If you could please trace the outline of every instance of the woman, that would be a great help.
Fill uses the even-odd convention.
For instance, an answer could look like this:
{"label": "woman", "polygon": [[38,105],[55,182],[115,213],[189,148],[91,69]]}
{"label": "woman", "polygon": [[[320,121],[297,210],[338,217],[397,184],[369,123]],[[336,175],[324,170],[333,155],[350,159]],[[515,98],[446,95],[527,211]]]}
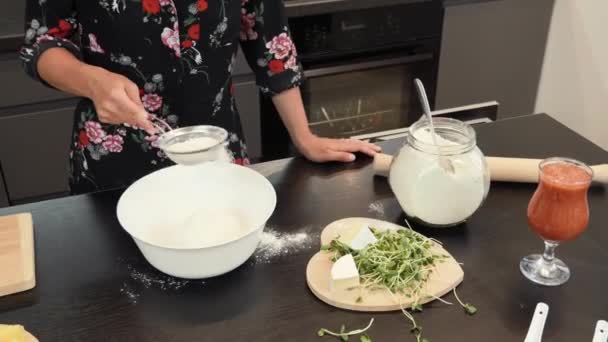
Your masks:
{"label": "woman", "polygon": [[157,137],[151,118],[158,117],[175,127],[203,124],[221,126],[230,133],[229,147],[236,163],[247,164],[248,160],[239,118],[234,101],[231,74],[239,41],[263,93],[271,97],[295,144],[304,156],[313,161],[353,161],[357,151],[372,155],[380,148],[374,145],[354,140],[335,140],[316,137],[310,132],[298,87],[302,81],[302,71],[297,59],[296,49],[290,38],[282,4],[279,0],[27,0],[25,44],[20,53],[27,71],[31,76],[55,88],[83,97],[76,109],[70,158],[71,171],[70,180],[73,193],[126,185],[144,175],[171,163],[155,144]]}

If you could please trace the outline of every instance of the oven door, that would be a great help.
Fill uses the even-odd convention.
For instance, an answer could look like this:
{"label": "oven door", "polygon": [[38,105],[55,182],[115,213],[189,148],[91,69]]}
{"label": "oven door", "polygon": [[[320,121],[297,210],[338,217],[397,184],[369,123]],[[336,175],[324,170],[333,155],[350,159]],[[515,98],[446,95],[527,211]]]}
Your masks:
{"label": "oven door", "polygon": [[[416,93],[413,80],[418,77],[425,84],[431,105],[434,101],[436,81],[437,57],[430,51],[412,53],[405,50],[401,53],[383,54],[357,61],[349,60],[338,62],[318,64],[305,64],[305,72],[306,80],[300,88],[311,131],[318,136],[336,138],[344,138],[406,127],[417,120],[421,114],[421,108]],[[263,160],[270,160],[295,155],[295,151],[270,99],[263,99],[261,105],[261,119]]]}
{"label": "oven door", "polygon": [[429,87],[430,101],[434,100],[434,83],[433,76],[434,62],[432,53],[419,54],[377,59],[353,64],[346,64],[307,70],[305,73],[307,80],[301,89],[311,131],[320,137],[347,138],[354,136],[405,127],[417,120],[421,111],[414,87],[413,78],[419,78]]}

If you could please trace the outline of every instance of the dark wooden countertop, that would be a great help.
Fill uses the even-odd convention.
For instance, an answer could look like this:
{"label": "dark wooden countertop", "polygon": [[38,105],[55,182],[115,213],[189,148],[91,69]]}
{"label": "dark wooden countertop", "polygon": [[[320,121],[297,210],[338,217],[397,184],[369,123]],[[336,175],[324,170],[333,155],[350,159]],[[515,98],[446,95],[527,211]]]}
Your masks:
{"label": "dark wooden countertop", "polygon": [[[312,247],[262,263],[251,260],[233,272],[217,278],[187,283],[162,275],[147,264],[128,235],[120,227],[115,216],[115,206],[121,191],[112,191],[55,200],[1,210],[0,215],[25,211],[33,212],[35,227],[37,287],[30,291],[0,298],[0,323],[21,323],[43,341],[317,341],[316,332],[320,327],[337,328],[344,322],[350,327],[364,326],[372,316],[377,320],[369,333],[374,342],[413,341],[408,322],[398,313],[352,313],[333,308],[317,300],[305,285],[305,264],[319,247],[316,241]],[[464,265],[465,279],[458,292],[461,296],[478,307],[480,313],[470,318],[461,309],[434,302],[416,316],[430,341],[523,341],[535,304],[542,300],[551,306],[544,337],[548,341],[590,341],[596,321],[608,318],[608,302],[605,286],[608,281],[608,233],[606,229],[608,200],[603,186],[596,187],[589,193],[592,210],[590,229],[580,238],[559,248],[558,253],[573,269],[572,279],[563,287],[549,288],[533,285],[520,274],[518,264],[521,257],[541,250],[541,242],[526,226],[525,207],[535,188],[531,185],[494,184],[485,205],[463,226],[447,230],[417,229],[444,242],[447,249]],[[402,214],[385,180],[373,177],[369,159],[361,158],[351,165],[317,165],[298,159],[277,161],[254,166],[271,180],[278,193],[278,206],[269,224],[282,231],[295,231],[306,225],[317,231],[334,220],[350,216],[377,216],[368,209],[371,202],[380,201],[385,209],[385,220],[402,223]],[[608,161],[608,153],[545,115],[537,115],[477,126],[479,144],[487,155],[533,157],[560,155],[574,157],[592,164]],[[387,150],[396,150],[397,141],[385,145]]]}

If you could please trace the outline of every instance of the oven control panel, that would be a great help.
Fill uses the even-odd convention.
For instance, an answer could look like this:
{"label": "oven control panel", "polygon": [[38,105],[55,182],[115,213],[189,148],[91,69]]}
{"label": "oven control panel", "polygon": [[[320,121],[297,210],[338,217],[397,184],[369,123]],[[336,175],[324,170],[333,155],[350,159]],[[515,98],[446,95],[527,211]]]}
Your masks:
{"label": "oven control panel", "polygon": [[304,17],[291,18],[289,22],[292,35],[300,53],[304,58],[318,55],[341,54],[347,51],[360,50],[369,50],[391,46],[410,45],[421,39],[437,39],[441,34],[443,14],[443,9],[439,2],[432,1],[352,11],[348,11]]}

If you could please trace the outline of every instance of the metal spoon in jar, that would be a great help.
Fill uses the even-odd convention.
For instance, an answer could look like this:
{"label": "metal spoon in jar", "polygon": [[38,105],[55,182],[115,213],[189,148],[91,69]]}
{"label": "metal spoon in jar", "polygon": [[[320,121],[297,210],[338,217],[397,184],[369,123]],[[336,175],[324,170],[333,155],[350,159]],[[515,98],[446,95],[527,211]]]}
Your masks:
{"label": "metal spoon in jar", "polygon": [[424,86],[420,80],[417,78],[414,80],[417,90],[424,114],[429,121],[430,130],[433,143],[437,148],[438,158],[439,163],[443,170],[449,173],[454,173],[455,171],[454,167],[450,159],[444,157],[441,153],[441,146],[438,144],[435,130],[431,112],[430,106],[426,92]]}

